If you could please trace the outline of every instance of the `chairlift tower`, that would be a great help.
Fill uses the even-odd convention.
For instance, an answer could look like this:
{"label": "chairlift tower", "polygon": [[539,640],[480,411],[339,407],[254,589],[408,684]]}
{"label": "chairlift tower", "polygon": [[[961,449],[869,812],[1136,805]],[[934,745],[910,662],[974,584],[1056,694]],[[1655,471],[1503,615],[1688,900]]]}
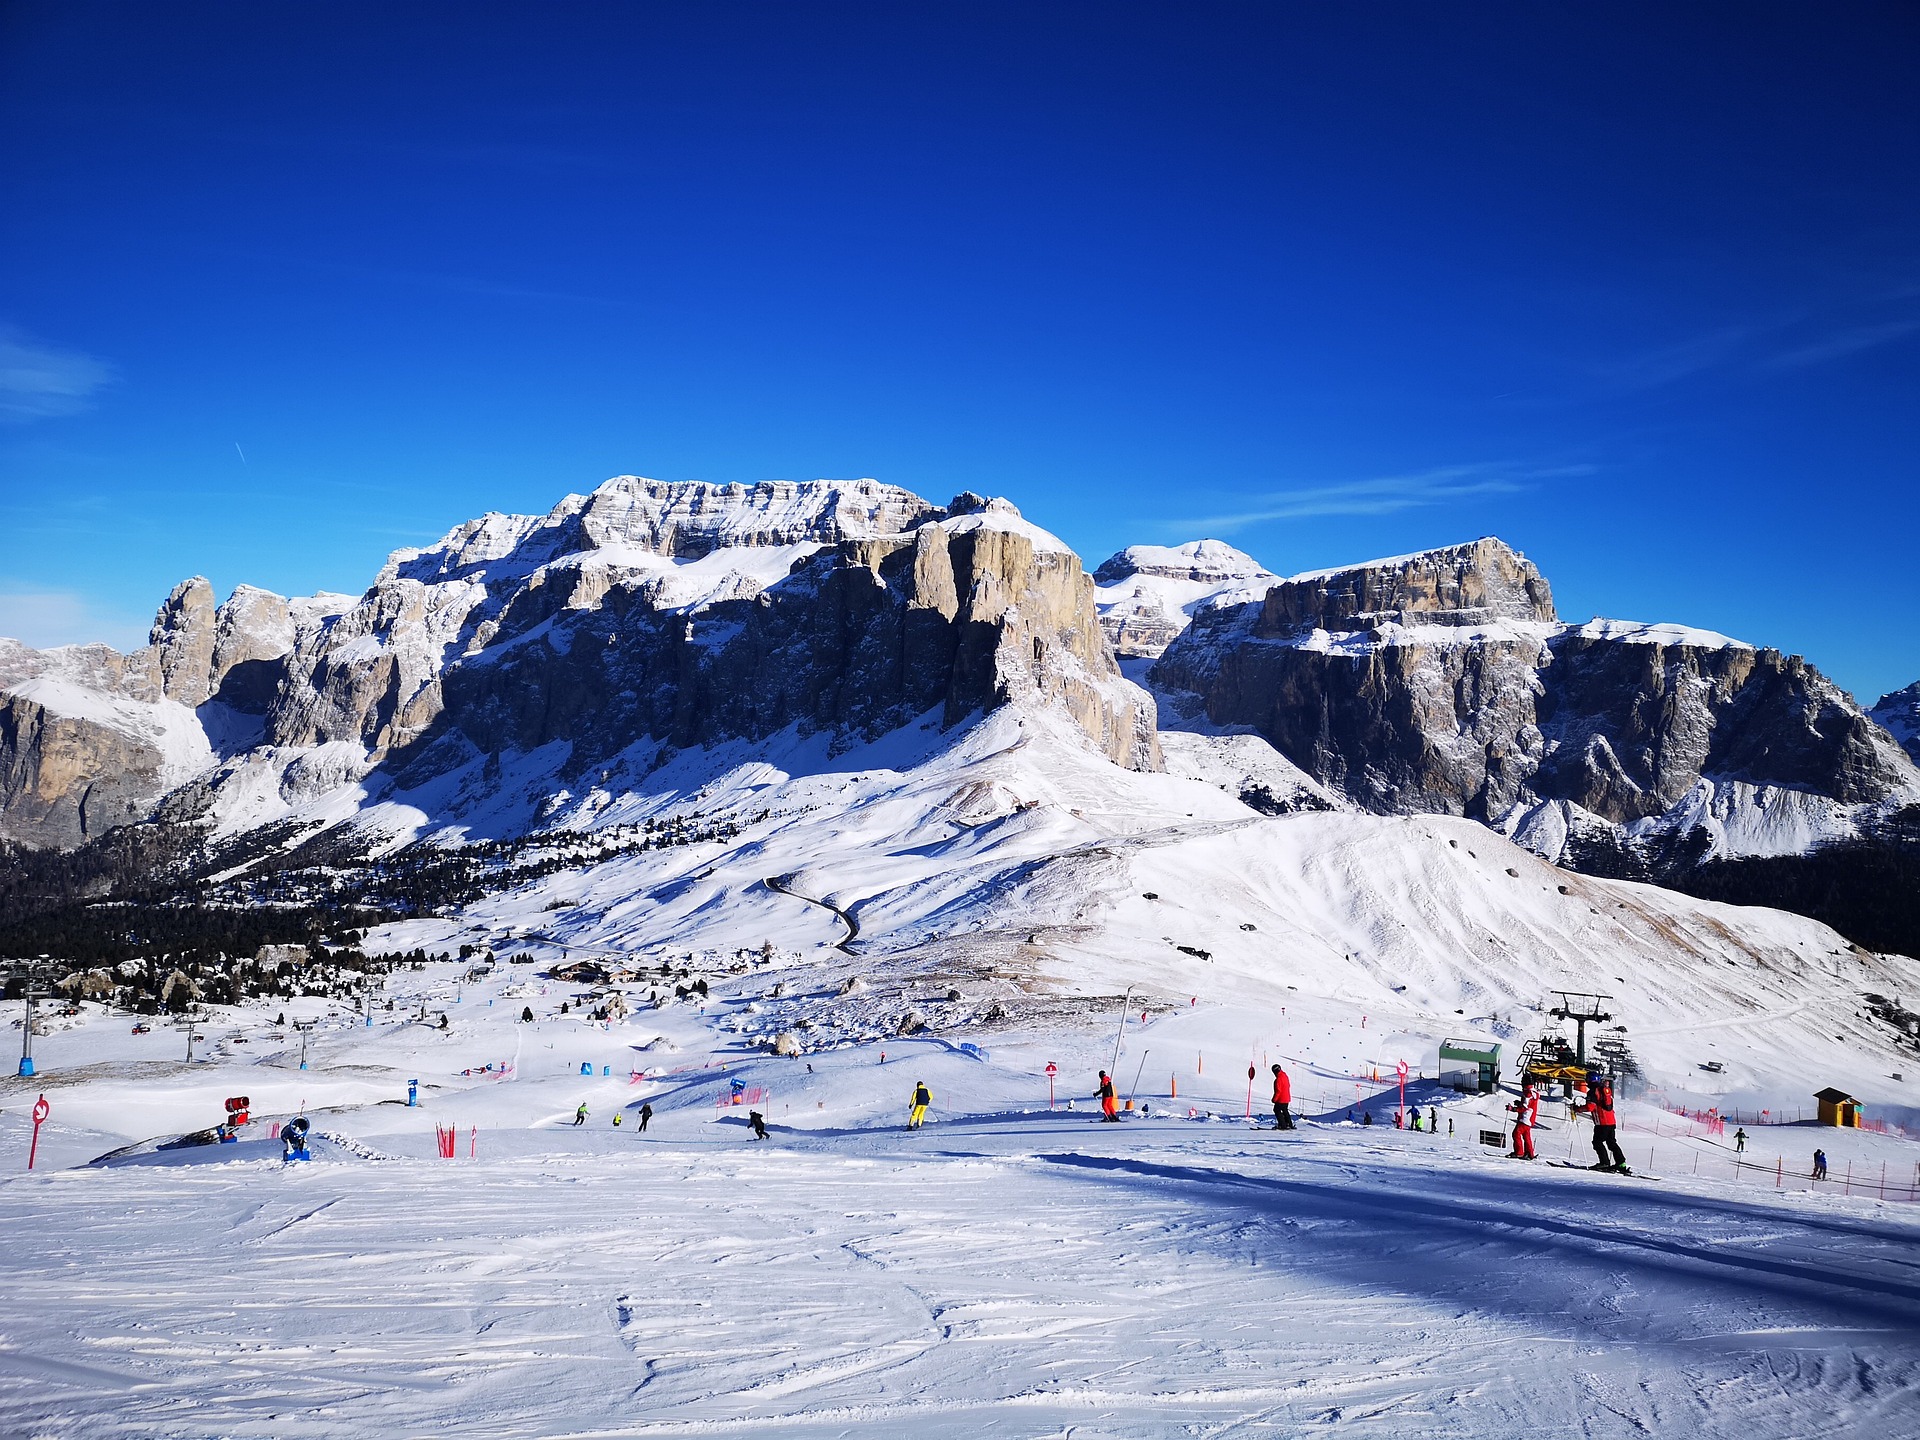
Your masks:
{"label": "chairlift tower", "polygon": [[1551,992],[1560,997],[1560,1003],[1550,1009],[1548,1013],[1556,1019],[1573,1021],[1576,1025],[1576,1059],[1583,1069],[1587,1062],[1585,1043],[1585,1024],[1605,1022],[1612,1019],[1613,1015],[1602,1008],[1605,1003],[1612,1000],[1612,995],[1557,991]]}
{"label": "chairlift tower", "polygon": [[37,1002],[48,988],[48,978],[56,968],[43,956],[33,961],[14,962],[8,967],[7,982],[17,979],[23,980],[24,988],[23,1046],[17,1072],[20,1077],[31,1077],[37,1073],[32,1053],[32,1043]]}

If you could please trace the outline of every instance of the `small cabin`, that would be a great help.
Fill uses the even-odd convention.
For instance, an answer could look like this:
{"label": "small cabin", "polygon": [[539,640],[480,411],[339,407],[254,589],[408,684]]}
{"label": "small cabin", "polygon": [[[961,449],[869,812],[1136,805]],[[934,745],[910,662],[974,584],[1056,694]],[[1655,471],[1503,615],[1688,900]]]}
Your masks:
{"label": "small cabin", "polygon": [[1841,1127],[1858,1128],[1861,1102],[1836,1088],[1829,1087],[1817,1092],[1815,1097],[1818,1103],[1818,1120],[1820,1124]]}
{"label": "small cabin", "polygon": [[1496,1042],[1447,1039],[1440,1045],[1438,1073],[1441,1082],[1457,1090],[1478,1094],[1492,1093],[1498,1086],[1500,1075],[1500,1045]]}

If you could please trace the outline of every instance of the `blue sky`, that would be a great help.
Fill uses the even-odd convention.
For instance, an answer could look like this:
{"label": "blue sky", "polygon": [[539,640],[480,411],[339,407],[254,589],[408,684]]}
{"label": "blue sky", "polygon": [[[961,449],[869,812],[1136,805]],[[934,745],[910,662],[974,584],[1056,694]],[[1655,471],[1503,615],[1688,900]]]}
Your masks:
{"label": "blue sky", "polygon": [[361,589],[387,553],[486,510],[540,510],[617,472],[715,481],[872,475],[940,500],[964,488],[1004,494],[1095,562],[1123,544],[1221,536],[1286,572],[1497,533],[1542,565],[1566,615],[1686,621],[1808,656],[1866,699],[1920,677],[1914,609],[1920,378],[1920,12],[1911,7],[1184,4],[148,4],[12,1],[0,28],[0,634],[134,642],[171,583],[190,572],[292,592]]}

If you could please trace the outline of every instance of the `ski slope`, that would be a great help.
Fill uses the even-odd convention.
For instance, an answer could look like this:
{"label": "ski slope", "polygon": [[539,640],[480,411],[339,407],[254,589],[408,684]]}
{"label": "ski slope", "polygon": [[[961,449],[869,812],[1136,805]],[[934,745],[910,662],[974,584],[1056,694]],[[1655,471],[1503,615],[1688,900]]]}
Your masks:
{"label": "ski slope", "polygon": [[[1908,1122],[1900,1048],[1858,1007],[1861,990],[1914,994],[1914,962],[1857,951],[1811,920],[1563,873],[1471,822],[1330,812],[1260,815],[1238,800],[1236,737],[1162,775],[1118,770],[1045,715],[1007,710],[955,736],[910,733],[835,756],[815,742],[682,754],[633,787],[564,797],[555,836],[679,815],[738,823],[739,836],[580,863],[452,913],[370,933],[368,952],[490,953],[395,970],[367,1011],[316,996],[209,1009],[192,1064],[181,1031],[83,1005],[35,1041],[38,1078],[0,1081],[0,1433],[38,1436],[1187,1435],[1920,1437],[1920,1159],[1902,1135],[1753,1122],[1743,1169],[1726,1134],[1672,1112],[1718,1104],[1789,1120],[1827,1083]],[[1554,987],[1606,991],[1650,1086],[1621,1110],[1631,1178],[1553,1166],[1589,1157],[1587,1124],[1549,1102],[1533,1166],[1479,1143],[1510,1097],[1454,1095],[1434,1079],[1440,1039],[1519,1042],[1543,1029]],[[1291,1073],[1300,1131],[1254,1131],[1275,1062]],[[233,1094],[249,1095],[255,1120],[239,1145],[172,1145],[215,1124]],[[268,1132],[298,1112],[314,1121],[314,1161],[285,1167]],[[1398,1063],[1438,1133],[1395,1130]],[[1091,1123],[1100,1068],[1133,1106],[1120,1126]],[[396,801],[374,817],[392,836],[439,831]],[[936,1096],[929,1130],[899,1128],[917,1081]],[[43,1092],[52,1109],[28,1175],[29,1105]],[[585,959],[612,971],[603,981],[557,973]],[[1827,1150],[1831,1180],[1808,1178],[1814,1146]],[[438,1157],[435,1127],[456,1131],[455,1157]]]}

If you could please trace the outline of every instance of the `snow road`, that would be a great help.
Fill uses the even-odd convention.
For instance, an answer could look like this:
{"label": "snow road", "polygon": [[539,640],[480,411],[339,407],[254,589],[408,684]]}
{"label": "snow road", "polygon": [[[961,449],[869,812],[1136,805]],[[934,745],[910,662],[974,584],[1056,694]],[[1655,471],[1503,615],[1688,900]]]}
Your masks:
{"label": "snow road", "polygon": [[1436,1154],[1412,1136],[1315,1127],[1290,1137],[1167,1120],[1103,1127],[1043,1113],[952,1121],[929,1131],[783,1130],[761,1145],[730,1121],[646,1136],[604,1128],[488,1132],[477,1161],[429,1159],[415,1137],[381,1136],[398,1161],[322,1160],[298,1168],[200,1150],[185,1163],[60,1171],[0,1183],[0,1224],[14,1238],[0,1336],[0,1433],[42,1436],[634,1435],[1017,1436],[1881,1436],[1920,1436],[1920,1225],[1905,1207],[1725,1192]]}

